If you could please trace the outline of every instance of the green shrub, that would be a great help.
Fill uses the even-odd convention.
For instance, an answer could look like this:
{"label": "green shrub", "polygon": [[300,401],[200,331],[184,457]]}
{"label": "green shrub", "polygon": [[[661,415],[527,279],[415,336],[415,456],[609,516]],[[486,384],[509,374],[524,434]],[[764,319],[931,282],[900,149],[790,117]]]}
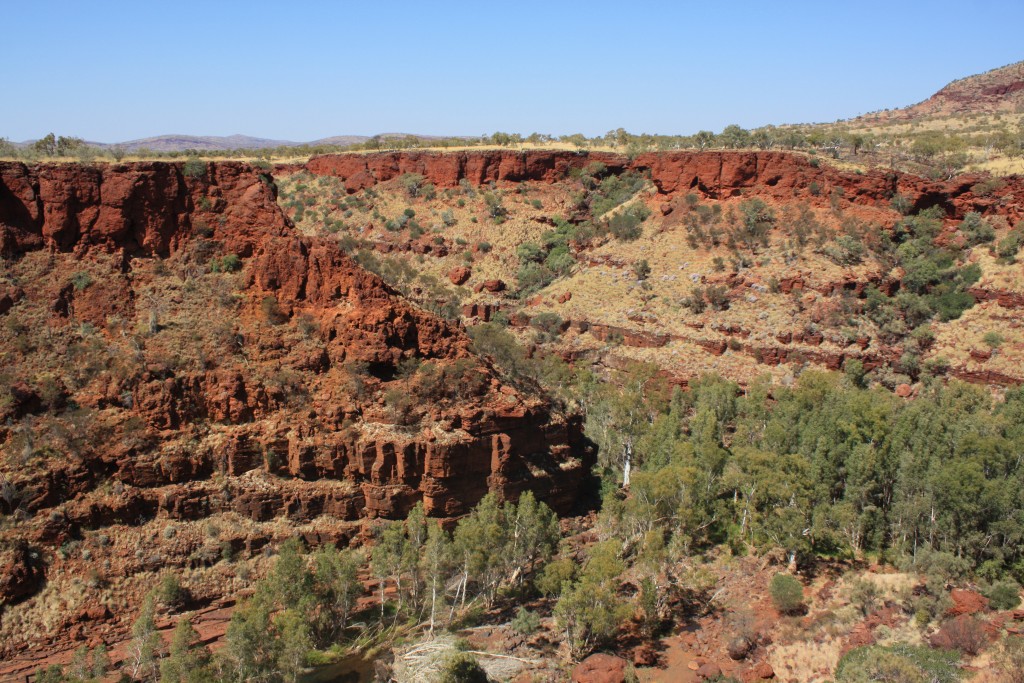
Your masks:
{"label": "green shrub", "polygon": [[484,196],[485,206],[489,217],[499,224],[503,222],[508,213],[502,202],[501,196],[495,192],[487,192]]}
{"label": "green shrub", "polygon": [[778,573],[771,580],[769,590],[772,601],[777,610],[786,614],[792,614],[800,611],[804,608],[803,588],[801,583],[794,577],[788,574]]}
{"label": "green shrub", "polygon": [[424,175],[413,173],[406,173],[399,177],[399,183],[411,199],[419,196],[424,185],[425,179]]}
{"label": "green shrub", "polygon": [[988,331],[983,337],[983,342],[991,348],[995,349],[1002,345],[1004,338],[999,332],[993,331]]}
{"label": "green shrub", "polygon": [[567,246],[558,246],[550,251],[544,261],[544,265],[553,272],[563,276],[569,274],[576,262],[569,250]]}
{"label": "green shrub", "polygon": [[856,238],[850,235],[839,235],[833,244],[827,245],[822,248],[822,253],[838,265],[855,265],[862,262],[865,251],[863,244]]}
{"label": "green shrub", "polygon": [[704,289],[699,286],[694,286],[689,296],[684,298],[681,303],[688,308],[695,314],[703,313],[706,309],[706,302],[704,296]]}
{"label": "green shrub", "polygon": [[543,312],[533,317],[530,322],[530,325],[544,333],[548,339],[556,338],[562,331],[563,320],[559,315],[553,312]]}
{"label": "green shrub", "polygon": [[705,294],[708,304],[716,311],[722,311],[729,308],[728,289],[723,285],[709,285],[705,290]]}
{"label": "green shrub", "polygon": [[640,237],[642,230],[641,225],[650,215],[650,210],[644,204],[635,204],[618,213],[609,220],[607,224],[608,230],[618,239],[625,241],[632,241]]}
{"label": "green shrub", "polygon": [[456,652],[447,658],[436,680],[440,683],[488,683],[487,674],[473,655],[465,652]]}
{"label": "green shrub", "polygon": [[998,610],[1008,610],[1016,608],[1021,603],[1020,592],[1020,586],[1014,581],[1008,580],[993,584],[985,593],[989,600],[992,608]]}
{"label": "green shrub", "polygon": [[900,194],[896,194],[892,198],[890,203],[893,209],[902,215],[908,215],[913,207],[911,201],[906,197]]}
{"label": "green shrub", "polygon": [[971,191],[975,194],[981,196],[986,196],[1002,189],[1006,187],[1006,181],[1001,178],[996,177],[977,183],[971,187]]}
{"label": "green shrub", "polygon": [[162,604],[172,608],[178,608],[184,605],[187,601],[189,597],[189,593],[182,585],[179,578],[173,573],[169,572],[162,577],[156,589],[156,598]]}
{"label": "green shrub", "polygon": [[543,288],[552,282],[557,275],[545,266],[537,263],[529,262],[521,267],[517,275],[518,288],[521,295],[527,295],[537,291]]}
{"label": "green shrub", "polygon": [[520,263],[524,264],[528,262],[538,263],[544,260],[545,254],[541,247],[535,243],[531,242],[523,242],[517,246],[516,252]]}
{"label": "green shrub", "polygon": [[868,616],[875,609],[880,597],[880,591],[877,585],[873,582],[866,579],[860,579],[853,582],[850,598],[852,603],[856,605],[864,616]]}
{"label": "green shrub", "polygon": [[994,241],[995,236],[995,232],[991,225],[983,219],[979,213],[975,212],[969,212],[965,216],[960,226],[960,229],[967,239],[968,242],[971,246]]}
{"label": "green shrub", "polygon": [[[631,171],[627,171],[619,175],[610,175],[602,179],[594,189],[591,204],[592,215],[597,217],[624,203],[644,187],[646,180],[642,174]],[[595,168],[594,172],[585,174],[593,179],[602,175],[608,169]],[[595,181],[581,178],[585,185]]]}
{"label": "green shrub", "polygon": [[62,667],[57,664],[53,664],[45,669],[40,668],[36,670],[34,678],[37,683],[64,683],[66,680]]}
{"label": "green shrub", "polygon": [[642,281],[647,279],[651,272],[651,267],[646,259],[642,259],[635,261],[632,265],[632,269],[634,274],[638,280]]}
{"label": "green shrub", "polygon": [[213,258],[210,263],[210,270],[215,273],[222,272],[236,272],[242,268],[242,260],[236,254],[230,254],[220,258]]}
{"label": "green shrub", "polygon": [[196,178],[203,177],[207,171],[207,163],[199,159],[192,158],[186,161],[182,167],[182,172],[186,177]]}
{"label": "green shrub", "polygon": [[84,271],[76,271],[71,278],[71,284],[76,291],[82,291],[92,284],[93,280],[90,274]]}
{"label": "green shrub", "polygon": [[997,244],[996,251],[997,256],[1002,262],[1011,264],[1016,261],[1016,257],[1022,246],[1024,246],[1024,227],[1020,222],[1007,236]]}
{"label": "green shrub", "polygon": [[[233,561],[236,555],[236,551],[230,540],[223,540],[220,545],[220,555],[222,560],[229,563]],[[268,452],[268,467],[270,464],[271,453]]]}
{"label": "green shrub", "polygon": [[518,633],[524,635],[529,635],[537,631],[540,625],[540,617],[534,612],[529,611],[524,607],[520,606],[516,615],[511,622],[512,629]]}

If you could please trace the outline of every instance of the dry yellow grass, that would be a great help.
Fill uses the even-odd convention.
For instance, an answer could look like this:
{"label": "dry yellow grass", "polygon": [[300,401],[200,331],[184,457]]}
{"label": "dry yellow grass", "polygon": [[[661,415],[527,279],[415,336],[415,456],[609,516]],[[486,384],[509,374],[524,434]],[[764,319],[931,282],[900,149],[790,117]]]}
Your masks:
{"label": "dry yellow grass", "polygon": [[833,673],[839,661],[843,638],[829,637],[823,640],[805,641],[782,644],[774,644],[768,648],[768,660],[775,672],[779,681],[798,681],[802,683],[825,683],[833,680]]}

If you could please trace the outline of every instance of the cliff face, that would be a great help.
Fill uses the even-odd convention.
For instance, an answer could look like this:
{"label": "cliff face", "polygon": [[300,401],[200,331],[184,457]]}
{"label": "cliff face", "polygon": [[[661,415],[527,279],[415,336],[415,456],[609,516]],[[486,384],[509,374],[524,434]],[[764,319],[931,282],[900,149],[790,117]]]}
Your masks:
{"label": "cliff face", "polygon": [[[235,513],[249,525],[225,542],[252,553],[281,533],[280,524],[317,525],[310,542],[339,542],[360,533],[367,518],[401,518],[419,500],[433,517],[464,515],[488,490],[509,499],[528,489],[563,513],[578,503],[593,454],[584,446],[578,417],[561,414],[542,393],[506,383],[497,371],[469,351],[469,339],[458,325],[415,308],[328,240],[299,237],[276,205],[273,178],[242,163],[211,163],[203,174],[188,176],[179,164],[147,163],[106,166],[0,164],[0,247],[7,265],[0,287],[0,345],[5,369],[0,375],[0,476],[9,495],[0,497],[0,511],[17,520],[4,541],[0,601],[26,600],[69,563],[50,552],[61,545],[111,527],[127,537],[157,538],[152,526]],[[147,569],[126,550],[90,562],[78,560],[77,572],[98,571],[113,583]],[[190,546],[166,542],[165,566],[194,561],[203,539]],[[1,655],[26,646],[28,635],[3,633]]]}
{"label": "cliff face", "polygon": [[837,170],[829,166],[815,164],[807,157],[785,152],[663,152],[642,154],[633,159],[618,154],[542,150],[526,151],[485,150],[445,153],[414,151],[314,156],[305,167],[310,173],[341,178],[350,194],[408,173],[418,173],[441,189],[454,187],[464,180],[472,184],[533,182],[553,183],[565,178],[572,169],[579,169],[596,162],[605,164],[613,173],[628,169],[648,173],[660,194],[669,196],[693,193],[717,199],[753,192],[758,196],[787,199],[799,196],[812,205],[827,206],[838,189],[842,203],[886,207],[896,193],[905,196],[916,211],[939,204],[950,218],[961,219],[966,212],[990,213],[998,210],[1012,222],[1024,216],[1024,209],[1012,199],[1024,189],[1024,178],[1011,178],[1002,188],[979,195],[972,189],[984,177],[966,174],[949,181],[934,181],[894,171],[874,170],[862,174]]}
{"label": "cliff face", "polygon": [[202,216],[207,213],[218,218],[207,227],[236,251],[249,252],[264,234],[283,234],[287,222],[275,203],[276,191],[269,175],[261,174],[243,163],[225,162],[208,165],[200,175],[185,175],[181,164],[152,163],[94,166],[71,164],[27,166],[21,163],[0,163],[0,252],[7,257],[44,246],[62,251],[95,247],[111,250],[123,249],[131,255],[167,256],[187,243],[196,228],[205,225]]}

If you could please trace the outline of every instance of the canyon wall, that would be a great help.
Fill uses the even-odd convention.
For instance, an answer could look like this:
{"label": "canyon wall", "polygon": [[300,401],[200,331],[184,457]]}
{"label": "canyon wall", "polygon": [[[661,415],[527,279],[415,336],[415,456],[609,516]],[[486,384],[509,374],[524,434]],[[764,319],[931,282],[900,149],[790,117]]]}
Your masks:
{"label": "canyon wall", "polygon": [[[509,383],[497,370],[475,355],[461,326],[416,308],[342,251],[334,241],[299,236],[278,207],[273,177],[245,164],[224,161],[190,175],[175,162],[97,166],[0,164],[0,249],[8,266],[0,286],[5,398],[0,404],[0,475],[15,495],[0,499],[0,511],[19,520],[3,542],[15,550],[0,582],[0,601],[22,600],[39,590],[45,573],[23,544],[51,549],[91,531],[113,525],[141,526],[153,520],[195,520],[230,511],[254,522],[310,522],[324,515],[338,522],[333,532],[312,542],[345,542],[370,518],[401,518],[420,500],[429,515],[450,519],[465,514],[489,491],[509,500],[530,489],[561,513],[572,511],[585,495],[593,453],[583,440],[579,417],[564,413],[537,388]],[[463,386],[424,388],[398,370],[403,362],[466,378]],[[238,273],[220,274],[212,266],[222,254],[240,257]],[[206,289],[220,292],[206,309],[189,298]],[[231,541],[252,551],[267,541],[251,535]],[[52,435],[60,429],[76,435],[59,443]],[[393,405],[405,393],[417,399]]]}
{"label": "canyon wall", "polygon": [[569,172],[599,161],[613,171],[632,170],[648,173],[661,195],[695,193],[717,199],[755,190],[757,195],[787,199],[799,196],[810,204],[828,205],[835,193],[843,203],[887,206],[896,193],[905,196],[915,210],[940,205],[950,218],[961,219],[966,212],[1003,213],[1011,223],[1024,217],[1024,208],[1012,200],[1024,189],[1024,178],[1012,177],[997,189],[975,191],[975,186],[987,177],[967,173],[945,181],[933,181],[896,171],[874,169],[863,173],[839,170],[800,154],[777,151],[684,151],[645,153],[635,157],[601,152],[483,150],[454,152],[404,151],[357,154],[337,154],[314,157],[305,166],[314,175],[327,175],[343,179],[347,192],[356,192],[407,173],[418,173],[440,188],[454,187],[464,180],[476,186],[484,183],[555,182],[566,177]]}

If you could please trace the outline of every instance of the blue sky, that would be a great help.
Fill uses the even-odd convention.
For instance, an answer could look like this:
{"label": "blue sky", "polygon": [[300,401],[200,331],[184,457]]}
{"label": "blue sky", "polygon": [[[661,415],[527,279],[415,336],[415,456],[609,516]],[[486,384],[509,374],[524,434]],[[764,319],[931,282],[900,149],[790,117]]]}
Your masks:
{"label": "blue sky", "polygon": [[492,131],[601,134],[619,126],[636,133],[691,133],[737,123],[747,128],[770,123],[829,121],[920,101],[951,80],[1024,59],[1024,1],[986,2],[730,2],[406,2],[151,2],[0,0],[4,54],[0,71],[5,103],[0,109],[0,135],[19,142],[51,131],[107,143],[167,133],[226,135],[233,133],[305,141],[330,135],[405,132],[448,135],[488,133]]}

